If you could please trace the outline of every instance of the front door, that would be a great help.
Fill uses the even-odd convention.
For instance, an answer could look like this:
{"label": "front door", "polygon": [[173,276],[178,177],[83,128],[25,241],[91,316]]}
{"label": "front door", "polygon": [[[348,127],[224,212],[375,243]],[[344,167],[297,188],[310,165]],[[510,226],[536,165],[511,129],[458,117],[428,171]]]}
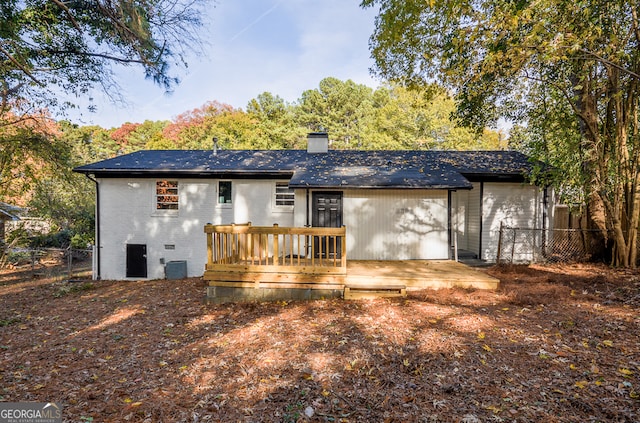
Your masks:
{"label": "front door", "polygon": [[[342,212],[342,192],[314,192],[312,199],[313,203],[312,212],[312,227],[341,227],[343,219]],[[332,237],[321,239],[318,237],[314,237],[314,249],[316,257],[332,257],[341,258],[341,237]],[[336,238],[335,244],[333,239]],[[323,243],[321,247],[320,242]]]}
{"label": "front door", "polygon": [[147,277],[147,263],[146,244],[126,244],[126,277],[145,278]]}

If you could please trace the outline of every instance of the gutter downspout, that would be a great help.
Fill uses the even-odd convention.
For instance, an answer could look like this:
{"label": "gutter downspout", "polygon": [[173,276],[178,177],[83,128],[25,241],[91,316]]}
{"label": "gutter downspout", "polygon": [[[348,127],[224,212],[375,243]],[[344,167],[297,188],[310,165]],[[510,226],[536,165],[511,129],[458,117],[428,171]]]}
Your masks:
{"label": "gutter downspout", "polygon": [[453,243],[453,236],[452,213],[452,192],[453,192],[450,188],[447,192],[447,221],[448,243],[448,259],[450,260],[455,257],[457,262],[457,251],[455,251]]}
{"label": "gutter downspout", "polygon": [[[309,217],[310,211],[310,192],[308,188],[306,190],[306,220],[305,227],[310,227]],[[305,237],[306,238],[305,243],[306,241],[305,256],[309,257],[308,256],[310,253],[310,240]]]}
{"label": "gutter downspout", "polygon": [[484,210],[483,211],[484,188],[484,182],[480,182],[480,196],[479,213],[480,219],[479,226],[479,242],[478,257],[481,261],[483,259],[482,250],[482,241]]}
{"label": "gutter downspout", "polygon": [[96,243],[95,254],[97,255],[96,260],[96,280],[101,280],[101,256],[100,251],[101,247],[100,242],[100,201],[99,182],[88,174],[84,174],[87,178],[95,183],[96,191],[96,209],[95,224],[96,226],[95,231]]}
{"label": "gutter downspout", "polygon": [[308,227],[310,226],[309,217],[310,209],[310,205],[309,201],[310,199],[310,192],[308,188],[306,190],[306,221],[305,226]]}

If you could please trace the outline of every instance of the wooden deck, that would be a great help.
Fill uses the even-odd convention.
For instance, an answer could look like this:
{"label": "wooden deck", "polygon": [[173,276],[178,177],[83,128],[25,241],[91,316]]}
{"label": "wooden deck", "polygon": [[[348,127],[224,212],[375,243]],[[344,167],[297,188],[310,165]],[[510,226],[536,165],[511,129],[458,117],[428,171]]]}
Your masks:
{"label": "wooden deck", "polygon": [[213,302],[243,301],[251,300],[310,299],[334,297],[343,297],[348,299],[361,298],[405,296],[407,290],[430,288],[435,289],[456,287],[482,289],[497,289],[499,281],[477,270],[454,261],[411,260],[405,261],[363,261],[346,259],[346,228],[314,228],[254,227],[250,223],[241,225],[206,225],[208,259],[203,278],[208,283],[207,300]]}
{"label": "wooden deck", "polygon": [[499,280],[490,276],[479,270],[451,260],[417,260],[395,261],[367,261],[349,260],[347,264],[347,275],[345,281],[345,285],[404,285],[407,290],[412,290],[429,288],[433,289],[454,288],[497,289],[499,285]]}
{"label": "wooden deck", "polygon": [[[396,261],[353,261],[347,261],[347,275],[296,275],[293,279],[289,273],[262,273],[261,277],[254,273],[243,276],[241,273],[221,275],[227,281],[217,280],[208,280],[207,301],[214,303],[244,301],[259,301],[301,299],[315,299],[335,297],[349,299],[364,299],[405,296],[407,291],[427,289],[464,288],[493,290],[499,288],[499,280],[476,269],[455,261],[430,261],[426,260]],[[250,283],[244,278],[252,278]]]}

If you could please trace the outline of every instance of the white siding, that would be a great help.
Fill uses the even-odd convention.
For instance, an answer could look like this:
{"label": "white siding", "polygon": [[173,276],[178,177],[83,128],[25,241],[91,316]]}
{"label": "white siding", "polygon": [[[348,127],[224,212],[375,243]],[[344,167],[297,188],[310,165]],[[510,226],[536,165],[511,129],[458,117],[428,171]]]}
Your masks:
{"label": "white siding", "polygon": [[448,222],[447,191],[439,190],[345,190],[343,196],[343,221],[347,228],[347,258],[365,260],[444,259],[449,258],[448,241]]}
{"label": "white siding", "polygon": [[[484,183],[482,207],[482,259],[492,262],[496,260],[500,226],[501,222],[506,226],[525,228],[542,228],[542,191],[539,187],[517,183]],[[515,257],[516,262],[527,259]]]}
{"label": "white siding", "polygon": [[[126,244],[147,244],[148,279],[164,278],[164,265],[159,261],[187,260],[188,276],[202,276],[206,260],[206,237],[202,229],[206,223],[222,224],[251,222],[255,225],[270,225],[277,223],[282,226],[293,225],[293,211],[276,208],[273,203],[274,181],[254,180],[232,180],[232,204],[218,204],[217,199],[218,180],[171,178],[179,181],[179,209],[177,213],[158,213],[155,209],[155,184],[157,179],[137,179],[116,178],[112,179],[100,179],[100,238],[101,278],[106,279],[126,279]],[[172,245],[175,249],[166,249],[164,245]]]}
{"label": "white siding", "polygon": [[[311,205],[310,201],[311,194],[305,189],[295,189],[294,210],[294,227],[303,227],[308,224],[310,225],[311,220],[310,209]],[[307,220],[307,210],[310,213]]]}
{"label": "white siding", "polygon": [[467,199],[468,201],[466,213],[466,221],[467,245],[466,249],[474,253],[479,256],[480,254],[480,241],[481,219],[481,183],[473,183],[473,189],[469,191]]}
{"label": "white siding", "polygon": [[468,243],[467,218],[467,213],[469,206],[469,192],[466,190],[452,192],[452,198],[451,196],[452,206],[451,226],[453,230],[452,236],[455,237],[451,240],[452,248],[455,244],[457,237],[457,246],[459,250],[461,249],[468,250]]}

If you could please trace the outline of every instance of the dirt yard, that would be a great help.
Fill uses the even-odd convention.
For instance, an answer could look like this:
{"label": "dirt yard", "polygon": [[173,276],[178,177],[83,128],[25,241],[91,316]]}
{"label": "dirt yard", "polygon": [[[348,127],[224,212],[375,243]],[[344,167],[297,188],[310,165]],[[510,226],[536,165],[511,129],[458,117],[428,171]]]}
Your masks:
{"label": "dirt yard", "polygon": [[31,270],[0,273],[0,401],[55,401],[62,404],[64,420],[76,422],[624,422],[640,422],[640,273],[590,265],[494,268],[486,270],[503,282],[498,292],[451,290],[412,292],[406,299],[207,305],[201,301],[205,291],[202,280],[130,282],[67,282],[48,279],[46,271],[32,279]]}

